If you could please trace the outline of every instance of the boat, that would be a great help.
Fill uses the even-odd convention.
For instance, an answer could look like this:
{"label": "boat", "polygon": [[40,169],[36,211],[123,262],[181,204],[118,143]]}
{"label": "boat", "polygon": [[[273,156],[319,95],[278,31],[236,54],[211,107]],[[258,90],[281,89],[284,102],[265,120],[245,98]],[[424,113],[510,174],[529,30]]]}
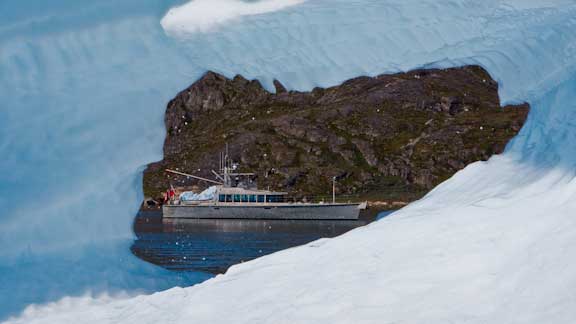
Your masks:
{"label": "boat", "polygon": [[255,175],[251,173],[236,173],[237,165],[230,162],[225,156],[221,154],[221,173],[211,172],[217,177],[218,181],[187,174],[176,170],[166,169],[167,172],[208,182],[214,184],[200,194],[186,192],[180,195],[178,199],[171,200],[162,206],[163,218],[168,219],[250,219],[273,220],[358,220],[361,209],[366,209],[367,203],[337,203],[335,192],[336,178],[333,178],[332,202],[297,202],[289,199],[289,193],[258,189],[253,182],[243,182],[238,179]]}

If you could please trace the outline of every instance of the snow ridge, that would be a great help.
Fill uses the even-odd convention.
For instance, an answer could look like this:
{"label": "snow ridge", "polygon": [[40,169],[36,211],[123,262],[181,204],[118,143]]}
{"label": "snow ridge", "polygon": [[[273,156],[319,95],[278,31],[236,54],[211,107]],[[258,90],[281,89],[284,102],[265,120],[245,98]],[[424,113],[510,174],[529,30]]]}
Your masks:
{"label": "snow ridge", "polygon": [[274,0],[252,1],[252,2],[237,0],[195,0],[181,6],[170,9],[168,13],[161,19],[161,24],[167,33],[183,37],[187,34],[210,31],[227,22],[237,20],[244,16],[248,16],[274,12],[285,8],[303,3],[306,0]]}

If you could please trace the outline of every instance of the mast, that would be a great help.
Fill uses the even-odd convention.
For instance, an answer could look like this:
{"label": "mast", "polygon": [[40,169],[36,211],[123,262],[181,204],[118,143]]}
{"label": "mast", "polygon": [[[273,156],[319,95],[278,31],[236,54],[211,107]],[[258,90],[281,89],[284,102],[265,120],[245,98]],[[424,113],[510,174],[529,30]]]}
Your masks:
{"label": "mast", "polygon": [[335,204],[335,193],[336,181],[336,177],[334,176],[332,180],[333,184],[332,189],[332,203]]}
{"label": "mast", "polygon": [[165,169],[165,171],[171,173],[188,177],[189,178],[193,178],[215,184],[222,185],[225,187],[232,187],[232,182],[231,177],[247,177],[254,176],[256,173],[246,173],[236,172],[237,165],[233,163],[229,155],[229,150],[228,143],[226,143],[226,147],[224,152],[220,152],[220,173],[213,170],[211,170],[212,174],[220,181],[217,181],[193,175],[169,169]]}
{"label": "mast", "polygon": [[224,180],[224,184],[226,187],[230,187],[231,185],[230,176],[228,170],[229,158],[228,143],[226,143],[226,145],[224,157],[224,165],[223,172]]}

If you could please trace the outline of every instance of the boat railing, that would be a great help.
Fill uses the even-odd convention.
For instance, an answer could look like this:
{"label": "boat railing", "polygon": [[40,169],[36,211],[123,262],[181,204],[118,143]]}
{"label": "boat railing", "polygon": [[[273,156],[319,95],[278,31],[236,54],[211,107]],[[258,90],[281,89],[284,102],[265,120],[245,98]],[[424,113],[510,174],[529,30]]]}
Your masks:
{"label": "boat railing", "polygon": [[[303,195],[301,196],[286,196],[284,202],[297,203],[333,203],[333,196],[329,195]],[[360,195],[338,195],[335,199],[334,203],[359,203],[363,201]]]}

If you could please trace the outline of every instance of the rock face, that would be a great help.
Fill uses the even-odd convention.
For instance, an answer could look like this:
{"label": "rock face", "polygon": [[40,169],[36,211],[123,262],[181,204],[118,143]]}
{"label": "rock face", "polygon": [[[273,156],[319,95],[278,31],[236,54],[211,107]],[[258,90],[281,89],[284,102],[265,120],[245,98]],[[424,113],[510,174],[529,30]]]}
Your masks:
{"label": "rock face", "polygon": [[339,194],[358,195],[365,199],[414,200],[471,162],[488,159],[491,155],[502,152],[507,142],[520,131],[529,110],[528,104],[500,108],[496,82],[479,66],[440,70],[417,70],[406,73],[354,78],[332,88],[316,88],[309,92],[287,91],[279,81],[273,82],[277,93],[270,93],[257,81],[237,76],[231,79],[210,71],[188,88],[178,94],[168,105],[165,118],[167,132],[163,160],[149,165],[144,174],[144,191],[147,196],[156,197],[171,184],[178,186],[207,185],[167,174],[163,170],[169,168],[213,179],[210,170],[218,168],[219,154],[228,142],[230,154],[243,170],[257,172],[259,187],[289,191],[296,195],[331,195],[331,178],[337,176]]}

